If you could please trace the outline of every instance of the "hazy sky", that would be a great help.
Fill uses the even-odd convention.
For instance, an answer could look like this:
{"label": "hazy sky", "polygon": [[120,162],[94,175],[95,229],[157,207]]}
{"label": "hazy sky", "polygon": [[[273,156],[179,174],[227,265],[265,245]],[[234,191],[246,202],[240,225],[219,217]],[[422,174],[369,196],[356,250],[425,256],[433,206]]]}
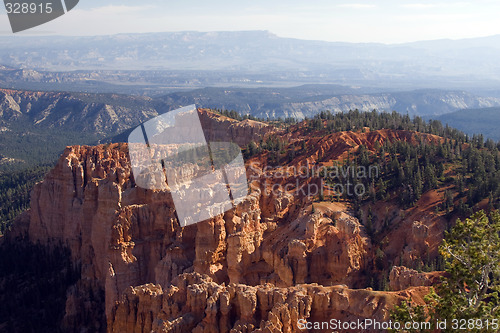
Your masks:
{"label": "hazy sky", "polygon": [[[93,35],[139,32],[185,31],[186,30],[209,31],[256,30],[267,30],[283,37],[334,41],[394,43],[421,40],[448,38],[456,39],[500,34],[500,0],[453,1],[385,0],[380,1],[302,0],[247,0],[213,0],[209,1],[179,0],[174,1],[156,0],[142,0],[138,1],[124,0],[81,0],[77,7],[64,16],[42,26],[29,30],[30,34]],[[0,31],[4,35],[12,34],[3,5],[0,14]]]}

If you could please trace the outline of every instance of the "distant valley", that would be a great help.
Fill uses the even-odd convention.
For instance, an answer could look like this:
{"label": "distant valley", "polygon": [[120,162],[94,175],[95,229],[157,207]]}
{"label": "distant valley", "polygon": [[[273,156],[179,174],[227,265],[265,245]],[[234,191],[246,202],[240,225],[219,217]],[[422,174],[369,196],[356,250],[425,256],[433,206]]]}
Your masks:
{"label": "distant valley", "polygon": [[459,110],[455,112],[442,115],[434,118],[443,123],[460,130],[470,135],[481,133],[486,137],[500,142],[500,108],[496,107],[494,108],[472,109]]}
{"label": "distant valley", "polygon": [[[186,32],[129,34],[89,37],[38,36],[34,37],[0,37],[0,66],[13,69],[34,70],[38,73],[21,73],[23,79],[37,82],[36,76],[41,75],[40,82],[54,81],[54,77],[39,71],[65,72],[72,71],[90,71],[93,75],[75,73],[72,78],[83,85],[96,82],[124,85],[189,86],[195,87],[225,85],[236,85],[242,87],[279,85],[286,86],[308,83],[332,83],[346,85],[373,86],[395,90],[408,90],[424,88],[457,89],[479,89],[488,90],[500,85],[500,69],[498,62],[500,55],[500,36],[458,40],[427,41],[402,44],[350,43],[315,41],[282,38],[266,31],[212,32]],[[190,71],[194,76],[184,75],[176,76],[175,71]],[[102,71],[124,71],[115,77]],[[151,71],[139,75],[125,71]]]}

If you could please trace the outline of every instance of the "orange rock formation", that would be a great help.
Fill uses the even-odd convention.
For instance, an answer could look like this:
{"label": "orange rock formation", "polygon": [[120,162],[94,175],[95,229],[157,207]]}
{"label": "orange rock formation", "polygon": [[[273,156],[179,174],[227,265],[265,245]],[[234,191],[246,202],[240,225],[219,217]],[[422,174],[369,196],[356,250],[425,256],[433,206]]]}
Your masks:
{"label": "orange rock formation", "polygon": [[[30,241],[49,245],[62,244],[70,249],[73,262],[81,271],[81,280],[68,291],[64,323],[67,328],[84,327],[91,316],[104,302],[107,332],[299,332],[297,320],[326,321],[332,318],[351,320],[367,318],[387,321],[393,305],[410,296],[417,301],[428,291],[427,287],[411,288],[405,291],[385,292],[363,289],[369,282],[369,271],[373,264],[373,246],[363,227],[342,204],[312,212],[308,199],[281,192],[268,191],[263,182],[253,181],[250,195],[234,209],[203,222],[180,228],[168,191],[147,190],[136,187],[132,175],[126,144],[110,144],[95,147],[81,146],[68,147],[53,170],[33,189],[29,214],[21,217],[12,235],[26,234]],[[227,119],[220,119],[202,111],[202,123],[215,131],[226,131],[231,138],[241,141],[257,140],[276,130],[257,122],[240,123]],[[428,286],[427,282],[405,277],[404,272],[395,268],[391,274],[391,288],[398,290],[413,286]],[[352,147],[353,143],[333,136],[315,145],[326,151],[343,147]],[[402,133],[371,132],[360,136],[360,141],[392,136],[402,137]],[[415,231],[414,238],[421,242],[427,236]],[[337,135],[345,136],[358,143],[351,132]],[[253,168],[249,173],[263,170]]]}

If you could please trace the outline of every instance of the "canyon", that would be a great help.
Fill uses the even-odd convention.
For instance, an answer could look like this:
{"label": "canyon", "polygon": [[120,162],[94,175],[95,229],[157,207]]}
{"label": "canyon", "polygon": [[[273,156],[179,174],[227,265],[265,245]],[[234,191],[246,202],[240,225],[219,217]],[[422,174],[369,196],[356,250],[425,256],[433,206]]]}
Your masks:
{"label": "canyon", "polygon": [[394,264],[389,276],[389,291],[374,290],[370,279],[381,272],[376,268],[376,244],[371,239],[365,226],[355,217],[348,202],[319,202],[296,191],[272,191],[272,184],[289,183],[302,187],[315,182],[315,178],[274,177],[277,171],[317,162],[341,160],[364,144],[370,150],[387,140],[413,143],[425,140],[430,144],[441,141],[441,137],[400,130],[385,130],[361,132],[338,132],[325,137],[298,136],[272,125],[251,120],[237,121],[204,109],[199,114],[208,139],[230,140],[243,147],[251,141],[264,141],[269,137],[284,137],[295,143],[304,141],[307,150],[284,165],[269,170],[262,153],[245,160],[250,191],[246,198],[233,209],[197,224],[180,227],[169,190],[147,190],[136,186],[126,143],[116,143],[94,146],[68,146],[56,165],[31,192],[31,208],[21,215],[1,242],[28,242],[50,248],[63,247],[68,249],[71,262],[79,280],[67,289],[62,328],[70,332],[300,332],[298,320],[327,321],[333,318],[349,321],[369,318],[388,322],[391,309],[405,299],[421,304],[431,285],[437,283],[441,272],[422,273],[395,264],[399,262],[414,262],[426,257],[434,258],[446,227],[446,220],[434,213],[430,197],[423,195],[421,208],[398,214],[398,207],[389,203],[375,207],[373,214],[379,216],[392,215],[392,228],[384,249],[387,261]]}

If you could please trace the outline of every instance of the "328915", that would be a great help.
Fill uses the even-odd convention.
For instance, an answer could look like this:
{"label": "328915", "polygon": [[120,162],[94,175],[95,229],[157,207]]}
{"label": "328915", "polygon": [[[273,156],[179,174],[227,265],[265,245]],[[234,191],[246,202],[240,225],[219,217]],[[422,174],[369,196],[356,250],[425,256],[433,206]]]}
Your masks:
{"label": "328915", "polygon": [[49,14],[53,11],[52,7],[52,3],[44,3],[36,4],[38,3],[18,2],[8,2],[5,3],[7,14],[29,14],[27,13],[33,14],[37,13],[38,14]]}

